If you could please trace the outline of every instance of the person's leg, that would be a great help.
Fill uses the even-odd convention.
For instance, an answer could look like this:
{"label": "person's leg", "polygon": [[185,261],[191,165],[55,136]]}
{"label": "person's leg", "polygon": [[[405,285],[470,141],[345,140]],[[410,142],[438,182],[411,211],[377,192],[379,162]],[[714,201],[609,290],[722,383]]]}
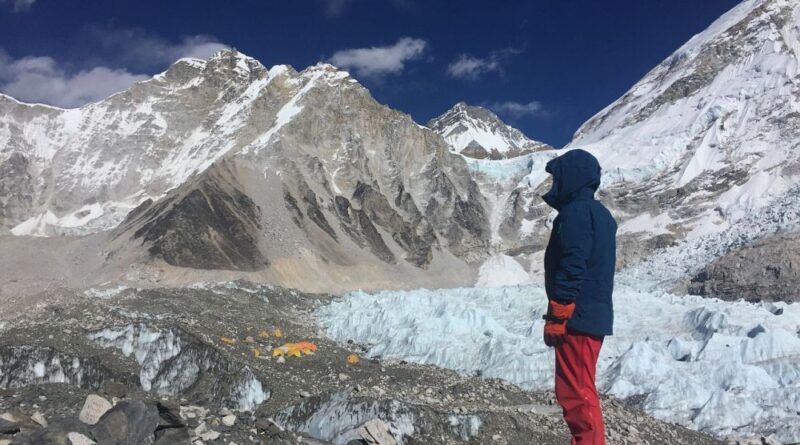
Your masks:
{"label": "person's leg", "polygon": [[605,445],[605,433],[604,422],[598,394],[596,387],[596,374],[597,362],[602,345],[603,337],[586,336],[586,341],[587,353],[586,357],[587,373],[588,378],[584,386],[586,392],[587,400],[592,408],[592,412],[594,439],[596,445]]}
{"label": "person's leg", "polygon": [[564,344],[556,348],[556,383],[555,387],[557,400],[563,411],[564,418],[572,434],[572,445],[605,445],[603,421],[595,384],[596,368],[596,363],[602,343],[602,338],[570,332]]}

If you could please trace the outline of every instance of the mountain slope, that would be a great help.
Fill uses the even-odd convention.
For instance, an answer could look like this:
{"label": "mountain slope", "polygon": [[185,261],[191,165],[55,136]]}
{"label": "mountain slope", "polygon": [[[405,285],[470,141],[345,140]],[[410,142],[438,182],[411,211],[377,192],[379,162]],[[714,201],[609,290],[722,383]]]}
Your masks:
{"label": "mountain slope", "polygon": [[440,135],[452,146],[455,151],[469,157],[479,159],[506,159],[538,151],[553,149],[548,144],[530,139],[518,130],[506,124],[490,111],[482,107],[470,106],[463,102],[459,102],[452,109],[428,122],[427,126]]}

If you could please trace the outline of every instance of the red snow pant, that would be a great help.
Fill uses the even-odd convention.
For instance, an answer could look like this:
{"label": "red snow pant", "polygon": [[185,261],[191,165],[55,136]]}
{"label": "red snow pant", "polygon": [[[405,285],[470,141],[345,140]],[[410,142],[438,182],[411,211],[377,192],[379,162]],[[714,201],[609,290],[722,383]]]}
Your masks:
{"label": "red snow pant", "polygon": [[563,415],[572,435],[571,445],[605,445],[605,433],[602,415],[595,383],[597,359],[603,342],[603,337],[594,336],[573,331],[568,331],[565,342],[560,346],[556,348],[556,369],[555,390],[557,400],[563,411]]}

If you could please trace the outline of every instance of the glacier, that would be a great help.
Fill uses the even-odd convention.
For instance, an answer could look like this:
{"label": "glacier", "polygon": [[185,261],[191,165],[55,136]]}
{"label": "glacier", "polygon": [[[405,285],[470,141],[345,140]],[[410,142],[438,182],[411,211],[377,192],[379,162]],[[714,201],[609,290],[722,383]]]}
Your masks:
{"label": "glacier", "polygon": [[158,395],[175,396],[189,390],[204,378],[211,378],[212,396],[240,411],[253,411],[271,396],[248,366],[229,362],[216,350],[184,333],[175,330],[151,328],[144,324],[132,324],[102,330],[88,335],[89,340],[102,347],[113,347],[119,349],[125,357],[133,356],[140,367],[139,382],[144,391],[155,391]]}
{"label": "glacier", "polygon": [[[796,422],[800,402],[800,304],[731,302],[653,290],[658,286],[624,284],[615,291],[616,322],[614,335],[606,338],[599,361],[598,387],[603,393],[620,398],[642,397],[642,408],[654,417],[718,436],[769,435],[788,444],[800,441],[800,423]],[[368,346],[368,356],[436,365],[463,373],[505,379],[531,391],[553,390],[553,353],[541,340],[546,299],[542,285],[521,285],[489,288],[389,291],[374,293],[352,292],[315,312],[325,334],[340,342],[354,341]]]}

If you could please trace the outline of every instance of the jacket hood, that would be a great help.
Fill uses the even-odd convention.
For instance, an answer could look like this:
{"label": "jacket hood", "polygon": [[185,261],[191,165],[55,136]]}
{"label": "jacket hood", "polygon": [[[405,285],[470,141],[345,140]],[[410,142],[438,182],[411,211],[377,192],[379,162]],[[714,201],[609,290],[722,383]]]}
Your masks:
{"label": "jacket hood", "polygon": [[542,197],[546,203],[557,210],[573,200],[579,196],[593,197],[600,184],[601,168],[598,161],[592,154],[580,149],[574,149],[548,162],[545,170],[552,175],[553,180],[551,189]]}

